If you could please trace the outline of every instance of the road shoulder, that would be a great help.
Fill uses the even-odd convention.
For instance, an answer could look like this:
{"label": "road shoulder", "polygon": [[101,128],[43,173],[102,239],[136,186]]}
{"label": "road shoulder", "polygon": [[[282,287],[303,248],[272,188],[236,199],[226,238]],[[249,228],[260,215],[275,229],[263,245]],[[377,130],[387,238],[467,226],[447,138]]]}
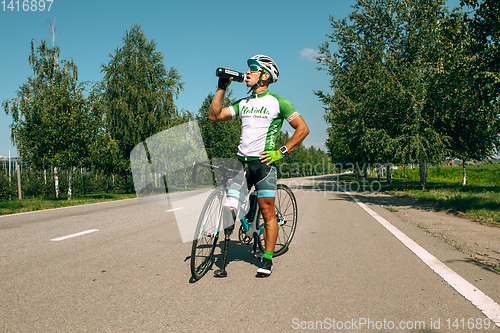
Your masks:
{"label": "road shoulder", "polygon": [[366,192],[364,193],[355,193],[364,197],[363,201],[382,206],[393,213],[399,216],[403,222],[410,223],[449,244],[474,260],[486,265],[499,273],[500,267],[500,228],[494,227],[479,223],[448,213],[436,209],[432,205],[418,202],[417,200],[404,198],[397,198],[381,192]]}

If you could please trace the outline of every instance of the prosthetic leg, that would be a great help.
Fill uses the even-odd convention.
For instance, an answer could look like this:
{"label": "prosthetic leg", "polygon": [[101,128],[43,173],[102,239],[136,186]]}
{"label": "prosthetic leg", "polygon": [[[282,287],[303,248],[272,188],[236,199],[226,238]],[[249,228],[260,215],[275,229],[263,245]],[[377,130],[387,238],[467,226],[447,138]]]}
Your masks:
{"label": "prosthetic leg", "polygon": [[227,273],[225,267],[226,269],[228,248],[230,240],[230,237],[235,227],[236,210],[232,207],[224,207],[223,210],[224,227],[224,231],[225,237],[223,250],[222,255],[223,253],[221,268],[214,272],[215,277],[219,277],[222,278],[227,277]]}

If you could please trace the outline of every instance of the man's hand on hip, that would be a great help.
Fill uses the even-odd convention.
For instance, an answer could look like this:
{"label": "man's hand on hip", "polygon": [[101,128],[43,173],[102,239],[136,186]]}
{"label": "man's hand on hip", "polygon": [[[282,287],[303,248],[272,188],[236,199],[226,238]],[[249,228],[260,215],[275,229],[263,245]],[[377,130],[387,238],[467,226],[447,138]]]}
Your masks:
{"label": "man's hand on hip", "polygon": [[267,163],[267,165],[269,165],[276,161],[277,161],[283,158],[283,154],[278,150],[273,150],[275,151],[265,151],[260,153],[260,158],[259,158],[262,163]]}

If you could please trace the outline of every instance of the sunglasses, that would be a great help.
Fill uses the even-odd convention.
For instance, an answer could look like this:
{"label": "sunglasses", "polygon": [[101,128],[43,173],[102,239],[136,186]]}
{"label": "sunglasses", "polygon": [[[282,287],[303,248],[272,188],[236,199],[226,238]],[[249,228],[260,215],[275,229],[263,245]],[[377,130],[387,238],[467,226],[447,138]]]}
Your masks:
{"label": "sunglasses", "polygon": [[257,71],[267,72],[264,69],[256,65],[251,65],[250,67],[249,65],[249,70],[252,72],[259,72]]}

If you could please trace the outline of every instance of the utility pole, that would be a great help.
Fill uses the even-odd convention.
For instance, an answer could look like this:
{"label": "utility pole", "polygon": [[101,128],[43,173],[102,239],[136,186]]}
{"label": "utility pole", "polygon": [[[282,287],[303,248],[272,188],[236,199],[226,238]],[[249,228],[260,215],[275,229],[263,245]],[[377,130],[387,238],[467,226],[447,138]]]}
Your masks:
{"label": "utility pole", "polygon": [[[11,182],[11,152],[9,149],[9,190],[10,192]],[[11,200],[11,196],[9,193],[9,200]]]}
{"label": "utility pole", "polygon": [[18,192],[18,199],[21,200],[22,200],[22,196],[21,181],[21,168],[17,160],[16,161],[16,170],[17,174]]}

